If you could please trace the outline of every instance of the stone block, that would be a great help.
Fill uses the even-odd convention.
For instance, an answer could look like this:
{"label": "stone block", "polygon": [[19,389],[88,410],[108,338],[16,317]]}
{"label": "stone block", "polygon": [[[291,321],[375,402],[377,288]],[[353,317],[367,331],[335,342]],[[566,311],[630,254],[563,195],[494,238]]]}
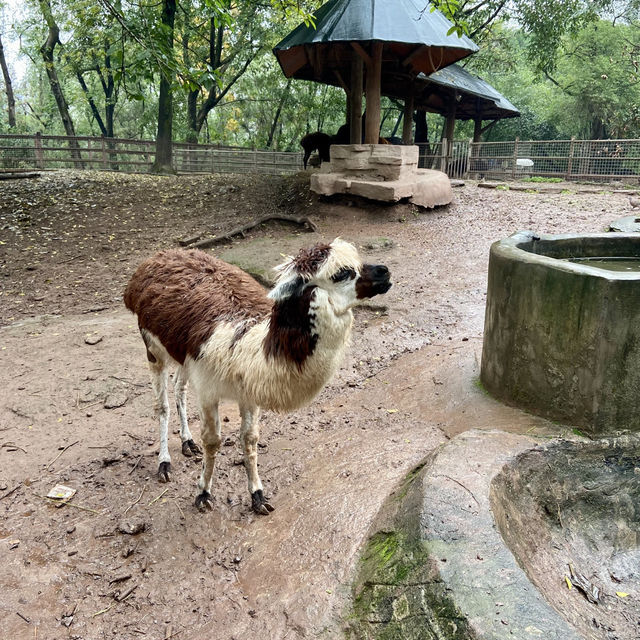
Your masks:
{"label": "stone block", "polygon": [[415,181],[411,201],[415,204],[428,208],[449,204],[453,198],[453,194],[451,184],[447,175],[440,171],[424,169],[417,169],[415,175]]}
{"label": "stone block", "polygon": [[352,180],[349,193],[370,199],[391,202],[396,202],[403,198],[407,198],[411,196],[413,191],[413,185],[411,182],[389,181],[374,182],[363,180]]}

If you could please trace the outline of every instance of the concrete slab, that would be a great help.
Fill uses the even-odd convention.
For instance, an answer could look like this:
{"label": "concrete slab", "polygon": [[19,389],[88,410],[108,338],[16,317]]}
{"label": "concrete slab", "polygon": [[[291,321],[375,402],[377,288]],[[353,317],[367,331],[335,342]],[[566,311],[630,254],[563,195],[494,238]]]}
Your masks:
{"label": "concrete slab", "polygon": [[378,518],[363,554],[354,594],[355,621],[352,625],[355,636],[365,638],[419,638],[423,640],[496,640],[517,639],[578,640],[582,637],[551,607],[531,583],[502,539],[491,512],[490,489],[492,481],[508,461],[537,443],[528,437],[496,431],[474,431],[456,437],[433,454],[407,478],[404,484],[391,495]]}

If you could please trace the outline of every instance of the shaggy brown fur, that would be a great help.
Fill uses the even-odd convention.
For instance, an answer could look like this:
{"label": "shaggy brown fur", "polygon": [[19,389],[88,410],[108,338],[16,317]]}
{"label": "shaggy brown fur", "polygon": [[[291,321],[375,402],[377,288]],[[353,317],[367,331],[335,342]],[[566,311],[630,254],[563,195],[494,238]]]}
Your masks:
{"label": "shaggy brown fur", "polygon": [[297,272],[303,276],[314,276],[327,258],[331,249],[330,245],[318,243],[312,247],[301,249],[294,259],[293,264]]}
{"label": "shaggy brown fur", "polygon": [[187,355],[197,359],[201,347],[213,333],[219,322],[228,320],[255,322],[263,319],[271,313],[273,302],[267,298],[264,288],[240,269],[199,250],[165,250],[143,262],[133,275],[125,291],[124,300],[128,309],[137,314],[139,327],[157,336],[168,352],[178,363],[183,364]]}

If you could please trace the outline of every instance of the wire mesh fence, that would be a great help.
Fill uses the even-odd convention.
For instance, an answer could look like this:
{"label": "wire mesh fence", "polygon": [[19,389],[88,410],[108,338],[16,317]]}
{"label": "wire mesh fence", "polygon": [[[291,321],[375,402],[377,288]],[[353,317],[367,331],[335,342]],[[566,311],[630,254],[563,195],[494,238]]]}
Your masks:
{"label": "wire mesh fence", "polygon": [[505,178],[515,179],[536,176],[557,178],[568,180],[607,181],[616,180],[637,184],[640,177],[640,140],[635,139],[615,140],[574,140],[490,142],[469,143],[469,177]]}
{"label": "wire mesh fence", "polygon": [[[538,176],[572,180],[605,181],[618,180],[636,185],[640,179],[640,140],[574,140],[481,142],[475,143],[468,140],[444,140],[433,143],[419,143],[419,167],[444,171],[452,178],[518,179]],[[0,171],[67,168],[136,172],[149,172],[155,157],[155,141],[134,139],[0,134]],[[181,173],[245,173],[284,174],[294,173],[302,169],[302,153],[260,150],[199,144],[173,143],[173,157],[176,170]]]}

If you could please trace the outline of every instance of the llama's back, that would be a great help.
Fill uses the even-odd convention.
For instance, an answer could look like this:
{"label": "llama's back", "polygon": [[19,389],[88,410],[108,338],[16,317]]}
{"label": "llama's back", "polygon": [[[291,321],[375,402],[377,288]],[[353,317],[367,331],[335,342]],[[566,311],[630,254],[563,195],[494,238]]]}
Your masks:
{"label": "llama's back", "polygon": [[219,323],[231,321],[258,321],[267,317],[271,311],[272,303],[263,287],[241,269],[198,250],[165,250],[145,260],[134,273],[124,293],[124,301],[127,308],[137,315],[139,327],[155,335],[174,359],[182,365],[187,355],[197,358],[201,347],[211,336]]}

